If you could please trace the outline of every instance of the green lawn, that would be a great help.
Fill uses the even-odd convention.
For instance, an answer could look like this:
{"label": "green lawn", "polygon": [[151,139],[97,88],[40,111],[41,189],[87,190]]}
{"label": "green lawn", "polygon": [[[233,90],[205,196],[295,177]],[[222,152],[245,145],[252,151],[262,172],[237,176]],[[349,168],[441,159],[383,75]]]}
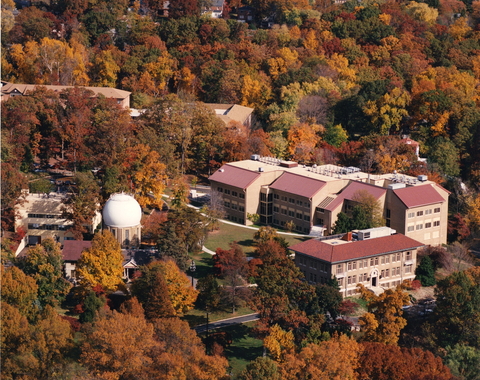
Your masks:
{"label": "green lawn", "polygon": [[[209,312],[209,322],[213,322],[215,321],[237,317],[254,313],[254,311],[247,307],[238,307],[235,313],[231,313],[231,310],[226,310],[222,309]],[[207,323],[205,310],[193,309],[184,314],[182,319],[188,322],[191,327],[193,327]]]}
{"label": "green lawn", "polygon": [[[229,249],[229,243],[236,241],[247,255],[252,254],[255,248],[253,245],[253,237],[256,231],[245,227],[241,225],[233,225],[222,223],[220,223],[220,229],[209,233],[207,240],[205,243],[205,247],[215,252],[216,248]],[[299,237],[284,235],[280,235],[285,238],[290,245],[310,239],[308,237]]]}
{"label": "green lawn", "polygon": [[224,352],[229,362],[231,375],[232,378],[236,378],[243,370],[249,362],[263,355],[263,344],[262,340],[255,338],[253,332],[253,327],[256,322],[248,322],[250,323],[241,324],[222,329],[214,330],[217,332],[224,331],[228,333],[232,339],[232,344],[226,348]]}

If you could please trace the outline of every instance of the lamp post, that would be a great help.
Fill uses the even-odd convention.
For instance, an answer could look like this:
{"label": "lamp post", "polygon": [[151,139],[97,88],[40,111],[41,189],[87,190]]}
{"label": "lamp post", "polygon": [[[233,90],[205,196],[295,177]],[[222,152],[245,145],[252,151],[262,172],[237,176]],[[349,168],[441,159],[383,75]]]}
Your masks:
{"label": "lamp post", "polygon": [[191,263],[190,268],[189,268],[191,272],[192,282],[192,287],[194,287],[194,282],[193,273],[194,273],[196,269],[196,265],[194,260],[192,260]]}

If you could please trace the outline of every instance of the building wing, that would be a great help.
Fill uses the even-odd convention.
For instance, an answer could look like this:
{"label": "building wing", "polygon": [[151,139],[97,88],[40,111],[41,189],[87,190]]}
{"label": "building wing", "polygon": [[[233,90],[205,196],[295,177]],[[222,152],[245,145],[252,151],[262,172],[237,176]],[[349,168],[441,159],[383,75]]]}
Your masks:
{"label": "building wing", "polygon": [[260,177],[261,173],[252,171],[237,167],[232,165],[226,164],[209,177],[209,180],[221,183],[235,187],[245,189],[258,178]]}
{"label": "building wing", "polygon": [[385,195],[387,190],[385,188],[372,185],[357,181],[352,181],[336,198],[325,207],[326,210],[332,211],[336,209],[343,204],[344,200],[352,200],[356,193],[360,191],[366,191],[373,196],[376,200],[380,199],[384,195]]}
{"label": "building wing", "polygon": [[413,187],[408,187],[397,189],[393,191],[396,196],[404,203],[407,208],[412,208],[416,207],[425,206],[432,204],[445,202],[445,200],[430,183],[426,185]]}
{"label": "building wing", "polygon": [[300,196],[305,197],[310,199],[322,189],[326,184],[326,182],[316,179],[299,175],[294,173],[284,172],[277,180],[270,185],[270,189],[282,191]]}

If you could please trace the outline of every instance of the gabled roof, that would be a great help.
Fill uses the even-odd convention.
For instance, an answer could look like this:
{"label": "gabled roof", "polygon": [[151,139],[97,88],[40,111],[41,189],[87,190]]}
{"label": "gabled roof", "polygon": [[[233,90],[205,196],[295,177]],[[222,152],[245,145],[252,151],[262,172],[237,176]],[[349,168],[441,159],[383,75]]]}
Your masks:
{"label": "gabled roof", "polygon": [[272,189],[283,191],[289,193],[308,198],[311,198],[326,185],[326,182],[317,179],[311,178],[288,172],[284,172],[278,179],[269,186]]}
{"label": "gabled roof", "polygon": [[62,255],[64,261],[75,261],[75,262],[79,260],[83,251],[92,247],[92,241],[74,240],[65,240],[63,243]]}
{"label": "gabled roof", "polygon": [[329,204],[324,208],[327,210],[332,211],[341,205],[342,205],[345,199],[352,200],[353,196],[359,191],[364,190],[371,194],[377,201],[381,196],[385,194],[387,190],[384,188],[356,181],[352,181],[351,183],[347,185],[341,193]]}
{"label": "gabled roof", "polygon": [[320,259],[321,260],[332,263],[340,262],[373,256],[419,248],[425,245],[420,242],[400,234],[386,236],[358,241],[344,242],[337,242],[328,240],[324,241],[313,239],[293,245],[289,249],[302,254]]}
{"label": "gabled roof", "polygon": [[209,178],[210,181],[215,181],[227,185],[243,189],[245,189],[258,178],[259,178],[262,172],[256,172],[234,166],[227,164],[225,164],[218,170],[212,175]]}
{"label": "gabled roof", "polygon": [[[50,90],[58,92],[65,90],[65,89],[74,88],[75,86],[48,85],[25,84],[21,84],[11,83],[6,82],[1,88],[2,94],[9,94],[12,92],[16,92],[20,93],[24,95],[29,91],[33,91],[36,87],[45,87]],[[107,87],[91,87],[77,86],[80,88],[84,88],[93,92],[97,95],[101,94],[108,98],[124,99],[130,96],[130,92],[113,88]]]}
{"label": "gabled roof", "polygon": [[404,188],[393,190],[394,194],[409,208],[423,206],[431,204],[444,202],[445,200],[436,190],[431,184],[426,184],[428,185],[406,187]]}

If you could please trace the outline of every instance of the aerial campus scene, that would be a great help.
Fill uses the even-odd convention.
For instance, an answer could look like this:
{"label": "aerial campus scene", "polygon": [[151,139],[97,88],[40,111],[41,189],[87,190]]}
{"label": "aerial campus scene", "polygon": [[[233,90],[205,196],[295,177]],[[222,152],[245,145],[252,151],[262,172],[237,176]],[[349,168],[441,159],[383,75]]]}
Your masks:
{"label": "aerial campus scene", "polygon": [[1,0],[1,274],[0,379],[9,380],[480,380],[480,0],[116,0]]}

